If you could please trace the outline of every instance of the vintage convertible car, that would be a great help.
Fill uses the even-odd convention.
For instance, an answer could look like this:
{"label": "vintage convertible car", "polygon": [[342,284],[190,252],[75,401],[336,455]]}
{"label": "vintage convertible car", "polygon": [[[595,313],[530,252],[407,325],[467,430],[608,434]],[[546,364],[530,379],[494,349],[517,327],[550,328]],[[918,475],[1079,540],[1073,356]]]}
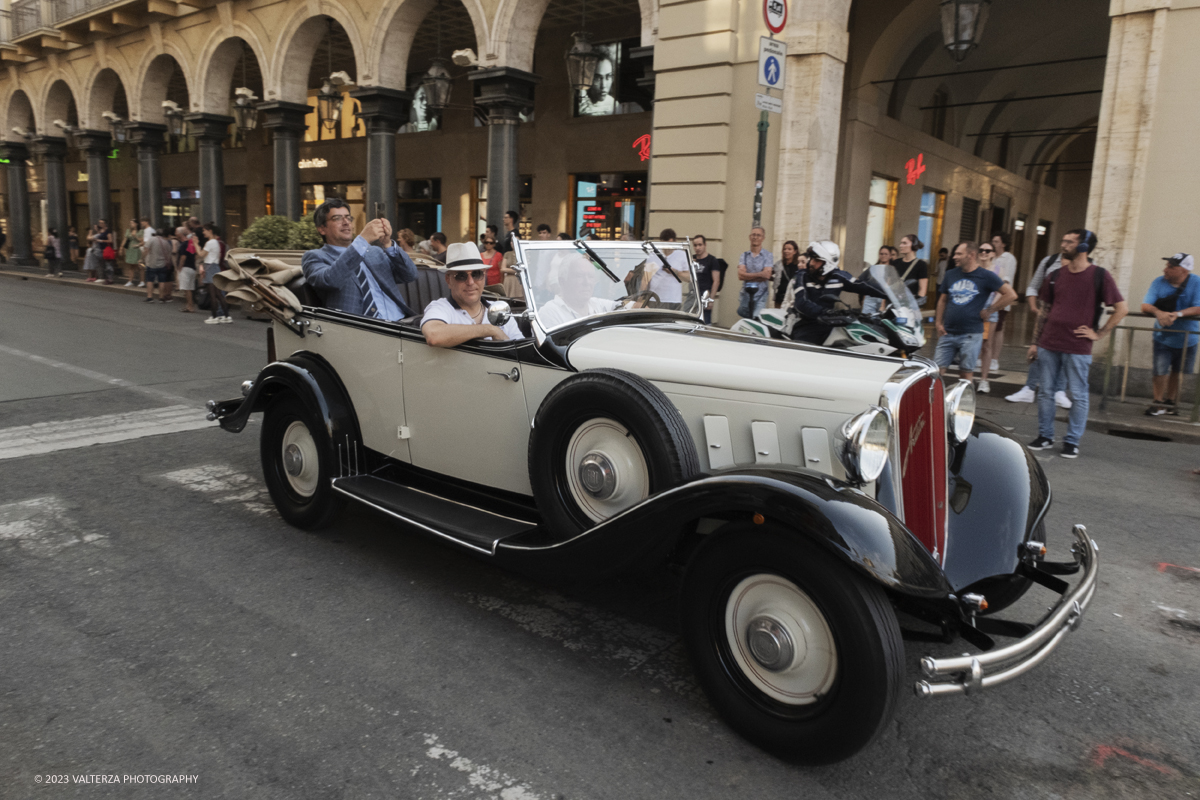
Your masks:
{"label": "vintage convertible car", "polygon": [[[924,657],[915,692],[925,697],[962,693],[1009,681],[1035,667],[1075,628],[1097,585],[1097,550],[1081,525],[1059,547],[1074,558],[1047,562],[1044,523],[1051,491],[1036,459],[1003,428],[974,416],[974,392],[966,381],[945,388],[934,364],[745,336],[703,325],[689,248],[676,242],[517,242],[517,263],[528,307],[518,318],[528,338],[439,349],[425,344],[418,317],[390,323],[307,304],[299,314],[275,321],[268,335],[268,364],[237,399],[210,403],[210,413],[228,431],[241,432],[251,412],[263,412],[261,455],[266,485],[283,519],[303,529],[328,524],[349,499],[488,560],[526,573],[593,578],[669,562],[682,573],[682,631],[700,683],[725,720],[745,737],[774,753],[802,763],[824,763],[847,757],[871,742],[892,715],[906,674],[899,618],[913,635],[949,642],[961,637],[975,652],[950,658]],[[1033,582],[1062,594],[1056,605],[1031,625],[990,616],[1016,601]],[[428,295],[446,288],[434,271],[401,290]],[[488,308],[494,320],[507,313],[497,301]]]}

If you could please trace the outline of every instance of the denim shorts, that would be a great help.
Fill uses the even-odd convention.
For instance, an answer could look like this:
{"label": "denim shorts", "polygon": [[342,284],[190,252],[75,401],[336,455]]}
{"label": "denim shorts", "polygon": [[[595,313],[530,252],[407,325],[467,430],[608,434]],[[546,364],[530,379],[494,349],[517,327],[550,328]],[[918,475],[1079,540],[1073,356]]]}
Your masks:
{"label": "denim shorts", "polygon": [[[1183,364],[1183,346],[1176,348],[1154,340],[1153,345],[1153,373],[1156,377],[1180,372],[1181,365],[1185,374],[1193,374],[1198,346],[1189,346],[1187,354],[1187,364]],[[1183,336],[1176,336],[1182,342]]]}
{"label": "denim shorts", "polygon": [[173,280],[172,267],[151,268],[147,267],[145,271],[144,281],[147,283],[167,283]]}
{"label": "denim shorts", "polygon": [[974,372],[977,366],[983,340],[983,332],[978,333],[954,334],[943,335],[938,339],[934,356],[934,360],[940,368],[945,369],[957,362],[962,372]]}

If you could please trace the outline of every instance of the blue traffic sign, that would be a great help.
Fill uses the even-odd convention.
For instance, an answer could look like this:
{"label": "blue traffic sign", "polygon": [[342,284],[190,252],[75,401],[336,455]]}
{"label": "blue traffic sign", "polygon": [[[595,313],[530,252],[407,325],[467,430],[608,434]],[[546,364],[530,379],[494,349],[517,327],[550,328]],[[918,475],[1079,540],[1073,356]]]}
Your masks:
{"label": "blue traffic sign", "polygon": [[767,84],[773,87],[777,85],[781,76],[780,66],[778,60],[773,56],[768,56],[765,63],[764,74]]}

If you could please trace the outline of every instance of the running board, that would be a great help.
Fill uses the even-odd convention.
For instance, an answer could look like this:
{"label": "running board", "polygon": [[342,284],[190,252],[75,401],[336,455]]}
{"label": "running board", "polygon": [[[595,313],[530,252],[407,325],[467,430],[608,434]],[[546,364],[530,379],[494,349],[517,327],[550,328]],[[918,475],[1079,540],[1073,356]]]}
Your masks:
{"label": "running board", "polygon": [[494,555],[499,541],[536,529],[537,523],[505,516],[386,480],[372,475],[361,475],[334,479],[331,486],[334,490],[397,519],[415,526],[435,535],[487,555]]}

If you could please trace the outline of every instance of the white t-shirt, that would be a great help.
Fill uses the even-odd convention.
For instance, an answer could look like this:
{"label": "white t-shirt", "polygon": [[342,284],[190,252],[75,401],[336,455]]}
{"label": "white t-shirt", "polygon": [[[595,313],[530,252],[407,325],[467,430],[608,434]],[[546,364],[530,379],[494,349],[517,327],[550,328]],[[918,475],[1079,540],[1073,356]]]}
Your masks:
{"label": "white t-shirt", "polygon": [[205,244],[203,249],[205,253],[204,262],[205,266],[214,265],[219,264],[220,258],[220,243],[215,239],[209,239]]}
{"label": "white t-shirt", "polygon": [[[462,325],[485,324],[487,319],[485,310],[482,321],[478,322],[472,318],[468,312],[453,305],[448,298],[438,298],[430,303],[425,309],[422,320],[422,327],[429,322],[437,320],[454,325]],[[511,319],[501,328],[511,341],[524,338],[515,319]],[[485,337],[484,340],[491,341],[491,337]]]}
{"label": "white t-shirt", "polygon": [[[656,293],[662,303],[682,303],[682,283],[674,277],[666,273],[659,259],[655,255],[648,266],[652,264],[660,268],[651,276],[648,289]],[[688,272],[687,254],[682,250],[675,250],[666,256],[666,260],[676,272]]]}
{"label": "white t-shirt", "polygon": [[589,316],[606,313],[613,310],[618,306],[615,301],[602,298],[592,297],[588,299],[586,313],[580,313],[565,302],[561,296],[556,295],[554,299],[538,309],[537,314],[539,320],[546,329],[553,328]]}
{"label": "white t-shirt", "polygon": [[1003,280],[1011,285],[1015,279],[1018,264],[1017,260],[1011,252],[1006,252],[997,256],[993,264],[993,269]]}
{"label": "white t-shirt", "polygon": [[156,234],[156,230],[148,226],[143,229],[143,243],[148,244],[153,239]]}

